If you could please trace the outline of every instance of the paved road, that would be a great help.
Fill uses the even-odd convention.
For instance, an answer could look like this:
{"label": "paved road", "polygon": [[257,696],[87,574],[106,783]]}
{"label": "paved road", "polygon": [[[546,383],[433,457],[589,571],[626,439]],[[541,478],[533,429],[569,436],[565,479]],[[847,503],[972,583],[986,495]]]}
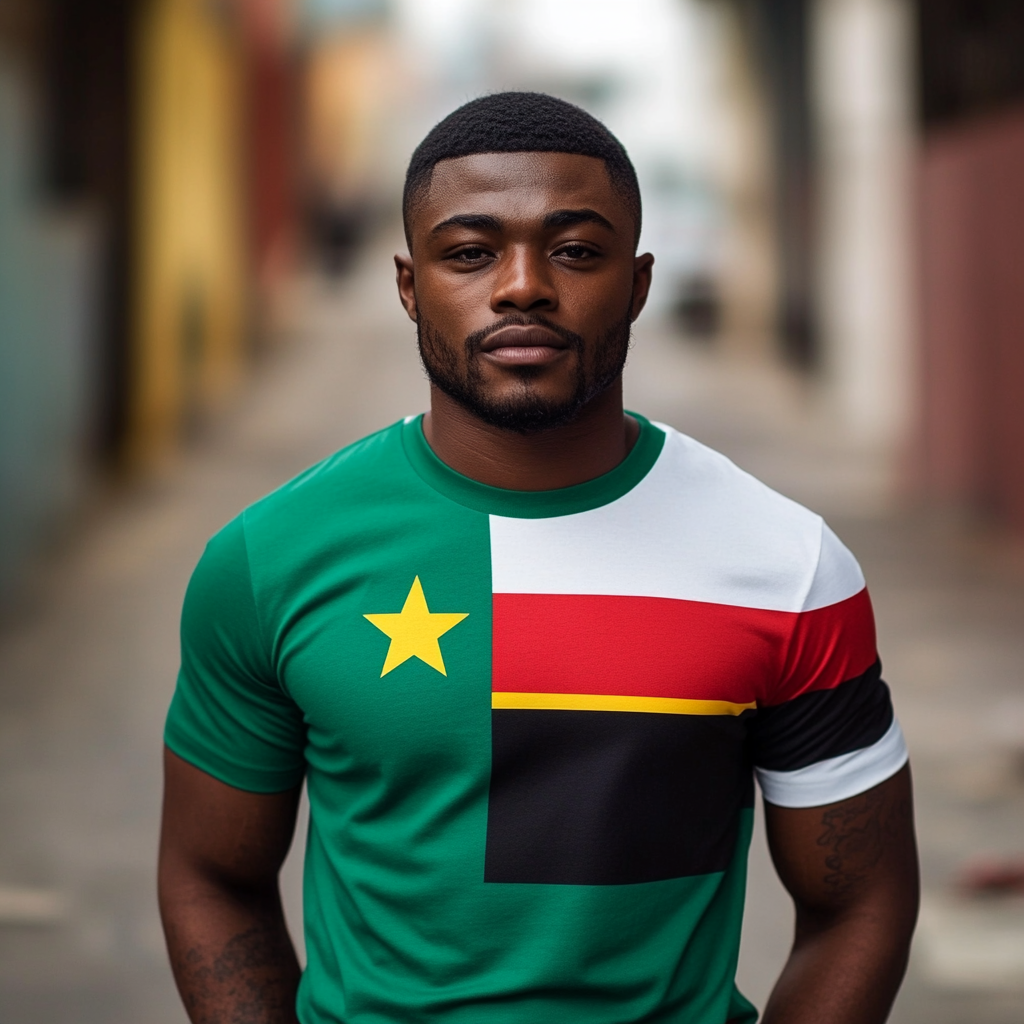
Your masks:
{"label": "paved road", "polygon": [[[426,404],[426,387],[416,362],[412,331],[393,298],[388,246],[369,251],[355,276],[337,290],[312,282],[297,288],[291,329],[231,411],[160,475],[96,504],[67,543],[30,582],[24,601],[0,622],[0,1017],[3,1024],[180,1024],[184,1021],[166,968],[152,890],[159,793],[159,738],[176,668],[176,618],[188,575],[208,536],[243,506],[335,448]],[[648,325],[639,329],[629,372],[629,403],[720,448],[769,482],[824,512],[861,558],[876,600],[883,654],[915,760],[928,905],[911,975],[894,1019],[903,1024],[1014,1024],[1023,1019],[1024,907],[1010,903],[960,905],[947,896],[947,880],[963,858],[979,851],[1024,851],[1024,688],[1020,680],[1024,658],[1024,566],[1001,547],[959,540],[892,510],[891,464],[876,454],[852,450],[828,428],[827,411],[783,372],[721,362]],[[787,949],[791,915],[759,839],[755,842],[741,977],[745,988],[761,1002]],[[292,917],[297,918],[298,866],[294,854],[285,880]]]}

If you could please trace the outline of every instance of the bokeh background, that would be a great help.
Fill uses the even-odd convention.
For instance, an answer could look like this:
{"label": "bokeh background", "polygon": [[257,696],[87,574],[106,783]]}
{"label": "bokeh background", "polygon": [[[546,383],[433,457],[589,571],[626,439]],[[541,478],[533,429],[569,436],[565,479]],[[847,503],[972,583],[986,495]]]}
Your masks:
{"label": "bokeh background", "polygon": [[[163,952],[153,893],[161,724],[177,670],[177,616],[186,581],[207,537],[246,504],[340,446],[427,404],[412,331],[395,298],[391,255],[404,247],[397,207],[405,161],[425,129],[464,100],[501,88],[539,88],[579,103],[606,121],[632,152],[645,196],[644,247],[656,252],[655,291],[637,329],[627,377],[628,404],[716,446],[773,485],[824,513],[862,560],[877,608],[882,655],[914,757],[926,899],[910,972],[893,1019],[904,1024],[1019,1024],[1024,1014],[1024,6],[1015,0],[150,0],[0,0],[0,1019],[6,1024],[183,1024]],[[758,833],[753,850],[740,983],[761,1004],[787,951],[793,922]],[[285,874],[290,916],[298,928],[301,831]]]}

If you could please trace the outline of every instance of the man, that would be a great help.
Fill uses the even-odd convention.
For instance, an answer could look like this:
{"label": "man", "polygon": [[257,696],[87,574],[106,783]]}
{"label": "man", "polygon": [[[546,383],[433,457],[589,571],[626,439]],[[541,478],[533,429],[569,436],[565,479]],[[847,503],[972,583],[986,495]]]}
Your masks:
{"label": "man", "polygon": [[[621,380],[631,329],[648,296],[653,256],[639,255],[640,195],[627,153],[601,124],[577,108],[542,94],[504,93],[470,102],[436,126],[411,158],[403,203],[410,256],[396,256],[399,296],[417,328],[432,408],[346,448],[247,510],[212,539],[191,581],[183,613],[181,677],[168,720],[160,895],[171,961],[192,1021],[324,1024],[605,1024],[753,1022],[757,1013],[734,986],[756,772],[761,784],[773,857],[798,911],[793,951],[764,1014],[771,1024],[871,1024],[885,1020],[903,973],[916,912],[917,877],[907,756],[877,659],[871,610],[858,564],[818,517],[768,489],[698,442],[622,409]],[[283,919],[277,884],[305,778],[311,810],[305,877],[307,968],[301,974]]]}

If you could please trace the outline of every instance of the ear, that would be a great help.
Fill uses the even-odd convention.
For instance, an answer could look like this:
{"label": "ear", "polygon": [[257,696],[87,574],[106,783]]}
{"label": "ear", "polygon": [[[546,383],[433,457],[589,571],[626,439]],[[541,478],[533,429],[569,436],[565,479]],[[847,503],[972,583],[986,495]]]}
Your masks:
{"label": "ear", "polygon": [[410,319],[416,323],[418,317],[414,284],[414,276],[413,261],[411,256],[396,254],[394,258],[396,269],[396,281],[400,300]]}
{"label": "ear", "polygon": [[635,321],[646,304],[652,280],[652,270],[654,262],[654,256],[650,253],[646,253],[634,258],[632,301],[630,315],[631,321]]}

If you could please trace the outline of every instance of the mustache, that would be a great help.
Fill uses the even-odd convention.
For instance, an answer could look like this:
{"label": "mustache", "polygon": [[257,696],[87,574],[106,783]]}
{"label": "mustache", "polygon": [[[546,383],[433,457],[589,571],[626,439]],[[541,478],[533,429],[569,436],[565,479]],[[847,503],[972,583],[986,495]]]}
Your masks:
{"label": "mustache", "polygon": [[485,328],[470,334],[466,337],[465,346],[467,357],[472,357],[482,343],[493,334],[509,326],[524,327],[539,326],[551,331],[564,341],[568,347],[580,353],[586,344],[582,336],[550,321],[541,315],[528,316],[512,312]]}

